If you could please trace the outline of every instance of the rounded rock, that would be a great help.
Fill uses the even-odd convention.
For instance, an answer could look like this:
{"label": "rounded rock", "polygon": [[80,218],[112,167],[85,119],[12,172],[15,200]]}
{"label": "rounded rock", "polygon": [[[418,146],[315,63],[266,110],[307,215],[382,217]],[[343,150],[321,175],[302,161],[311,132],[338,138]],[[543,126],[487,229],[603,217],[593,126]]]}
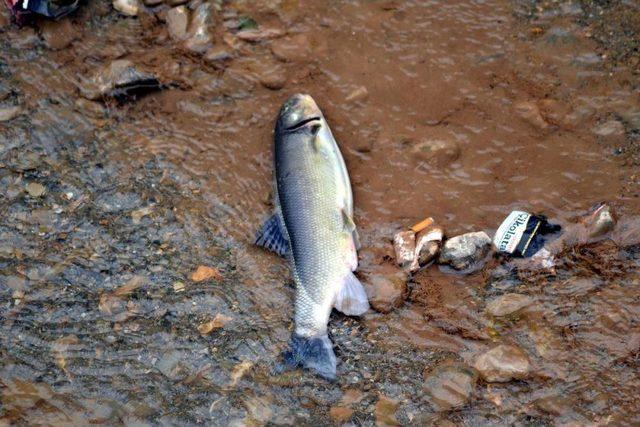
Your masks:
{"label": "rounded rock", "polygon": [[454,269],[461,270],[465,270],[472,267],[484,259],[491,247],[491,238],[484,232],[473,232],[454,237],[446,241],[442,249],[439,261],[442,264],[450,264]]}
{"label": "rounded rock", "polygon": [[510,345],[500,345],[478,356],[474,366],[486,382],[508,382],[514,379],[521,379],[527,377],[530,371],[530,363],[528,358],[524,352],[517,347]]}
{"label": "rounded rock", "polygon": [[178,6],[167,11],[166,16],[166,21],[168,30],[171,37],[175,40],[182,40],[186,38],[188,25],[189,21],[189,13],[188,9],[184,6]]}
{"label": "rounded rock", "polygon": [[472,368],[466,365],[458,363],[447,363],[436,367],[425,375],[424,389],[431,398],[431,400],[437,410],[444,411],[464,406],[469,400],[474,390],[478,376],[476,371]]}
{"label": "rounded rock", "polygon": [[406,273],[393,266],[386,264],[381,264],[363,272],[364,280],[362,281],[370,303],[375,310],[382,313],[388,313],[394,309],[401,306],[408,293],[407,282],[408,278]]}
{"label": "rounded rock", "polygon": [[125,15],[130,16],[135,16],[138,14],[140,7],[139,0],[113,0],[113,6],[116,10]]}
{"label": "rounded rock", "polygon": [[529,297],[521,294],[510,293],[501,296],[488,303],[486,310],[491,316],[499,317],[511,315],[532,304],[533,300]]}

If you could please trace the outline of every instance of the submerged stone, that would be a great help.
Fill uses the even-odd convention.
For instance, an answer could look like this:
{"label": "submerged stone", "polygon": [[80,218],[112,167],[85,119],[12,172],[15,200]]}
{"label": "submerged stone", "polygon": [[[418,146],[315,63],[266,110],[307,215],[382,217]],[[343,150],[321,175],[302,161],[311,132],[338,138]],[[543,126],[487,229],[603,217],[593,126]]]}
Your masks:
{"label": "submerged stone", "polygon": [[478,376],[474,369],[466,365],[457,363],[450,363],[438,366],[426,374],[424,386],[425,391],[430,397],[432,402],[437,409],[443,411],[464,406],[469,400],[474,390]]}
{"label": "submerged stone", "polygon": [[488,303],[486,310],[489,314],[496,317],[507,316],[512,314],[532,304],[533,300],[529,297],[521,294],[510,293],[501,296]]}
{"label": "submerged stone", "polygon": [[482,354],[477,358],[474,366],[477,370],[487,382],[508,382],[514,379],[521,379],[526,377],[530,371],[530,363],[525,353],[517,347],[510,345],[500,345]]}

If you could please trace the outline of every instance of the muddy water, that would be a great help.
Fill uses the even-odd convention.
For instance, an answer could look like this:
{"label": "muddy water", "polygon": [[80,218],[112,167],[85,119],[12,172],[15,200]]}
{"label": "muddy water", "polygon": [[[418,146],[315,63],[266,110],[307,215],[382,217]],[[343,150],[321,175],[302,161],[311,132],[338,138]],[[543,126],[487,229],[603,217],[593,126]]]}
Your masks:
{"label": "muddy water", "polygon": [[[329,327],[340,363],[337,383],[329,384],[300,371],[276,375],[272,369],[290,334],[293,291],[284,261],[249,245],[252,234],[270,209],[271,142],[274,117],[282,102],[293,92],[310,92],[324,111],[346,159],[354,187],[357,223],[363,240],[362,269],[387,261],[392,233],[429,215],[435,217],[450,234],[478,230],[493,231],[513,207],[542,212],[564,224],[587,211],[594,203],[607,199],[625,219],[638,212],[637,176],[630,156],[640,127],[637,64],[611,61],[585,18],[591,11],[578,4],[547,5],[524,2],[356,2],[213,2],[212,44],[230,58],[213,61],[168,36],[164,6],[142,11],[136,19],[119,16],[107,2],[91,2],[69,20],[19,29],[2,21],[0,75],[1,106],[21,105],[23,115],[0,124],[2,213],[0,252],[0,383],[2,420],[9,423],[90,424],[316,424],[341,423],[494,425],[514,424],[636,424],[639,344],[638,247],[603,242],[570,250],[560,258],[555,274],[517,270],[494,258],[481,272],[461,277],[431,266],[409,282],[410,293],[403,307],[387,314],[371,312],[362,321],[335,315]],[[528,376],[514,382],[488,383],[474,375],[470,393],[455,392],[443,400],[429,384],[443,366],[473,366],[479,355],[500,343],[519,346],[532,363]],[[88,78],[111,60],[125,58],[166,83],[166,89],[126,103],[85,101],[81,94]],[[521,293],[534,302],[516,315],[497,319],[484,313],[489,302],[506,293]],[[276,37],[244,41],[237,27],[249,18]],[[197,282],[192,275],[201,264],[216,269],[211,279]],[[219,317],[213,330],[201,327]]]}

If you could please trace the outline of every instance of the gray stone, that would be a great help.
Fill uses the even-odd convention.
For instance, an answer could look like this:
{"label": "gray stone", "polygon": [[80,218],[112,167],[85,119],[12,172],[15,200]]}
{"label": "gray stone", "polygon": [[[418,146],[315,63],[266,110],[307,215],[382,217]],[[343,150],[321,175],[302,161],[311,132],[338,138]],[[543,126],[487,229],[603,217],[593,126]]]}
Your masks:
{"label": "gray stone", "polygon": [[207,2],[199,5],[193,14],[191,23],[189,27],[188,38],[185,43],[185,47],[189,50],[199,53],[204,53],[211,47],[212,41],[212,36],[210,32],[210,27],[213,22],[213,11],[211,3]]}
{"label": "gray stone", "polygon": [[444,244],[439,260],[440,264],[450,264],[454,269],[461,270],[465,270],[476,265],[484,259],[488,253],[491,247],[491,238],[484,232],[472,232],[449,239]]}
{"label": "gray stone", "polygon": [[189,20],[189,13],[188,9],[184,6],[179,6],[169,10],[166,15],[166,20],[168,31],[171,37],[175,40],[181,40],[185,39],[187,35],[187,31]]}
{"label": "gray stone", "polygon": [[624,125],[620,121],[616,120],[611,120],[597,126],[593,128],[593,132],[597,135],[601,137],[613,137],[620,136],[624,135],[625,131]]}

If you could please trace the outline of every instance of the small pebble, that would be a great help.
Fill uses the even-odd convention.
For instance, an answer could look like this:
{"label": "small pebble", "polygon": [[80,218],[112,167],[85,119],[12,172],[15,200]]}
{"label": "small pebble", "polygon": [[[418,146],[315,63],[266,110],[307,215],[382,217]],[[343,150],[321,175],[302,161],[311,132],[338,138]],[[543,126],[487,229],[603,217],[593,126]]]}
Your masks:
{"label": "small pebble", "polygon": [[140,6],[138,0],[113,0],[113,6],[116,10],[125,15],[130,16],[135,16],[138,14]]}
{"label": "small pebble", "polygon": [[9,121],[15,118],[21,114],[23,109],[19,106],[12,106],[10,107],[0,107],[0,122]]}

